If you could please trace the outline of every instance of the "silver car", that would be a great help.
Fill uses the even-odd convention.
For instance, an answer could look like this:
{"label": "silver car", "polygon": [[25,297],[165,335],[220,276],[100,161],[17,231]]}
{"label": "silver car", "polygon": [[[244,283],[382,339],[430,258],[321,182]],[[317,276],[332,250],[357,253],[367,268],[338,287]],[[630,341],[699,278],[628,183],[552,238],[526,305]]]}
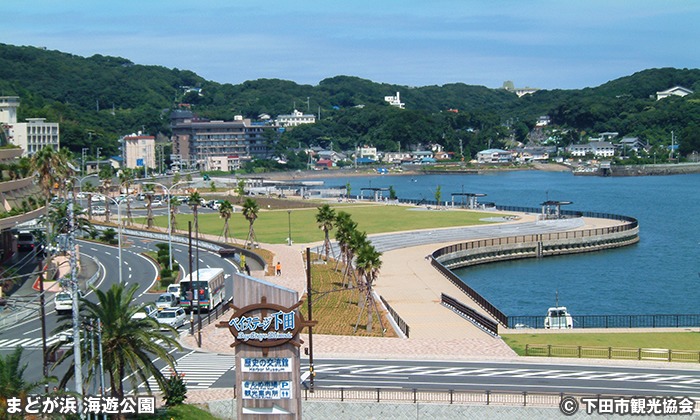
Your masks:
{"label": "silver car", "polygon": [[176,329],[184,325],[186,321],[186,316],[185,311],[181,308],[173,308],[169,309],[164,309],[158,312],[156,319],[160,324],[164,324]]}

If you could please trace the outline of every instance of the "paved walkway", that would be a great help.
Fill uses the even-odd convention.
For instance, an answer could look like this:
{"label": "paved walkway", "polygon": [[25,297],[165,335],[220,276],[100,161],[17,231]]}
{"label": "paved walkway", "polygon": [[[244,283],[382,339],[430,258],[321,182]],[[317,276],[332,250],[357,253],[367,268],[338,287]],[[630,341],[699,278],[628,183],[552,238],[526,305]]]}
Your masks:
{"label": "paved walkway", "polygon": [[[458,359],[488,357],[514,357],[515,353],[499,338],[494,338],[440,303],[440,294],[445,293],[488,316],[478,305],[432,267],[426,256],[438,248],[459,241],[494,237],[610,226],[619,222],[603,219],[577,219],[566,221],[536,222],[536,215],[522,214],[520,220],[492,225],[427,230],[374,235],[369,238],[383,254],[383,264],[375,288],[411,328],[409,339],[314,335],[314,353],[316,357],[366,357],[390,359]],[[282,265],[282,276],[263,276],[263,272],[252,272],[254,276],[299,292],[301,297],[305,289],[304,251],[308,244],[266,245],[262,246],[275,254],[275,262],[280,261]],[[219,353],[232,353],[230,331],[211,326],[204,327],[202,349]],[[197,348],[194,337],[183,336],[182,341],[186,347]]]}

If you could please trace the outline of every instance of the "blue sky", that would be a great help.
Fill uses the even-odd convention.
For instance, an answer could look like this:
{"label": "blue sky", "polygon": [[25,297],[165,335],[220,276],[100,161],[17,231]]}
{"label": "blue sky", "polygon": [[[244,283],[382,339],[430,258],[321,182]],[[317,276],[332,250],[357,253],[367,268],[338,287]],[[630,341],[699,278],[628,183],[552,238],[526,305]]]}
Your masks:
{"label": "blue sky", "polygon": [[124,57],[141,64],[192,70],[208,80],[235,84],[259,78],[277,78],[313,85],[330,76],[349,75],[386,83],[414,86],[439,85],[458,82],[499,88],[505,80],[513,80],[516,87],[576,89],[596,85],[652,67],[698,68],[700,64],[696,43],[700,36],[700,2],[688,0],[580,0],[486,0],[356,0],[241,1],[123,0],[113,2],[74,0],[5,1],[0,6],[0,43],[39,46],[83,56],[98,54]]}

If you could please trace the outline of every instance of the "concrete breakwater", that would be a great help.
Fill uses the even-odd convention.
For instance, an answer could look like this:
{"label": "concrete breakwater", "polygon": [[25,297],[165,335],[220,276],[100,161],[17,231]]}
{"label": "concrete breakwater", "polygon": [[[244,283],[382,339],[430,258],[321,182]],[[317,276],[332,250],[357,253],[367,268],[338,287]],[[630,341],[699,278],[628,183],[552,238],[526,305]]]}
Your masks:
{"label": "concrete breakwater", "polygon": [[[459,268],[488,263],[517,259],[532,258],[597,251],[631,245],[639,241],[639,229],[637,220],[631,217],[596,213],[596,216],[620,221],[621,223],[609,227],[586,229],[579,228],[560,232],[512,236],[478,240],[459,243],[441,248],[432,253],[432,265],[456,285],[504,327],[508,327],[508,317],[456,276],[451,270]],[[541,221],[545,223],[558,221]]]}

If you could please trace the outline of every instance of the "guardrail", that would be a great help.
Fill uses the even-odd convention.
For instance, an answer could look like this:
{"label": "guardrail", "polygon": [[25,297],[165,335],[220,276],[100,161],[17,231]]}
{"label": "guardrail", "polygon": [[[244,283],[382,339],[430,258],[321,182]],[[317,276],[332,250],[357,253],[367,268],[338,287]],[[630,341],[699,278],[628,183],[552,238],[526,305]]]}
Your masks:
{"label": "guardrail", "polygon": [[478,327],[492,335],[497,336],[498,334],[498,324],[479,313],[470,307],[443,293],[441,295],[441,300],[442,304],[449,307],[459,314],[473,323]]}
{"label": "guardrail", "polygon": [[[572,315],[574,328],[670,328],[693,327],[700,326],[700,314],[658,314],[654,315]],[[508,316],[508,328],[515,329],[540,329],[544,328],[544,324],[545,316]]]}
{"label": "guardrail", "polygon": [[647,360],[677,362],[685,362],[700,363],[700,351],[693,351],[664,349],[609,347],[581,346],[551,345],[525,344],[525,356],[561,357],[586,358],[626,359],[631,360]]}
{"label": "guardrail", "polygon": [[475,302],[495,318],[504,326],[508,326],[508,317],[496,307],[466,284],[450,270],[440,263],[434,256],[431,260],[431,264],[441,273],[457,287],[461,290]]}
{"label": "guardrail", "polygon": [[406,338],[409,338],[410,327],[398,314],[381,295],[380,298],[383,304],[387,309],[390,314],[394,319],[400,330],[402,331]]}

